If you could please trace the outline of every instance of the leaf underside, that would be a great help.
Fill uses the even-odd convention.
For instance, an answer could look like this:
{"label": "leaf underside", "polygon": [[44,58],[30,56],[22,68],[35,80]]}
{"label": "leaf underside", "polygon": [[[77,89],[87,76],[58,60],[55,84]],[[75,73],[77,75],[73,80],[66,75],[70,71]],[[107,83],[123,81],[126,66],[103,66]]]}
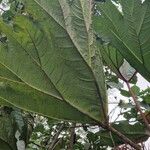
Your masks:
{"label": "leaf underside", "polygon": [[24,109],[42,114],[53,118],[80,122],[87,122],[104,121],[104,114],[107,114],[107,100],[101,56],[96,46],[94,36],[91,25],[91,15],[92,1],[76,0],[71,3],[67,0],[58,0],[54,1],[44,0],[21,0],[25,6],[24,14],[16,14],[12,21],[14,25],[9,25],[0,20],[0,31],[8,37],[6,42],[0,44],[0,94],[1,102],[5,101]]}

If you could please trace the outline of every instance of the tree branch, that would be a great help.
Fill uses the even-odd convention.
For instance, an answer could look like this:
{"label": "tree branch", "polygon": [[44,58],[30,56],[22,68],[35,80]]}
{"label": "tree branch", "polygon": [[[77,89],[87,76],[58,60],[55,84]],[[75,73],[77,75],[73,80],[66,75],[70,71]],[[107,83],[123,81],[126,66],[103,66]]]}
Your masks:
{"label": "tree branch", "polygon": [[123,134],[114,128],[109,124],[110,125],[107,124],[99,123],[100,126],[105,129],[110,131],[122,139],[122,142],[123,140],[125,144],[129,144],[129,145],[137,150],[141,150],[141,146],[135,143],[131,140],[128,138]]}
{"label": "tree branch", "polygon": [[75,139],[75,130],[76,124],[74,122],[72,126],[74,127],[70,128],[70,140],[68,146],[68,150],[73,150],[73,146],[75,142],[74,143]]}
{"label": "tree branch", "polygon": [[140,114],[142,118],[145,125],[148,129],[150,132],[150,127],[148,122],[144,114],[141,109],[140,105],[137,100],[137,98],[133,91],[131,89],[129,82],[126,82],[126,84],[131,95],[136,107],[137,111],[139,111]]}
{"label": "tree branch", "polygon": [[53,142],[49,141],[47,146],[47,150],[53,150],[53,148],[55,145],[55,144],[57,141],[60,134],[64,128],[65,124],[61,124],[58,130],[58,131],[54,136],[52,141]]}
{"label": "tree branch", "polygon": [[0,10],[3,12],[7,12],[2,8],[0,6]]}

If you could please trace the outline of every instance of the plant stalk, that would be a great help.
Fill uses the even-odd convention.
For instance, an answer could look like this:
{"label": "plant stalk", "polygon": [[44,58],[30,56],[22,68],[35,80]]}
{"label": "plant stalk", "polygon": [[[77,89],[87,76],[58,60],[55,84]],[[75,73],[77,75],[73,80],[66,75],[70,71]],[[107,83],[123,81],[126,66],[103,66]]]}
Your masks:
{"label": "plant stalk", "polygon": [[53,150],[53,148],[57,142],[58,140],[58,138],[60,134],[64,128],[65,125],[63,124],[61,124],[58,130],[58,131],[54,136],[52,142],[48,142],[47,150]]}
{"label": "plant stalk", "polygon": [[150,132],[150,127],[148,122],[144,114],[141,109],[140,105],[137,100],[137,98],[135,94],[131,89],[129,82],[126,82],[126,84],[130,93],[135,104],[135,106],[137,110],[137,112],[138,110],[142,118],[145,125]]}
{"label": "plant stalk", "polygon": [[108,125],[101,123],[100,122],[100,126],[105,129],[110,131],[119,137],[123,140],[125,144],[129,144],[129,145],[137,150],[141,150],[141,146],[135,143],[131,140],[128,138],[123,134],[111,126],[110,124]]}
{"label": "plant stalk", "polygon": [[75,143],[75,129],[76,125],[77,124],[73,123],[73,127],[71,128],[70,129],[70,138],[68,146],[68,149],[66,150],[73,150],[73,147]]}

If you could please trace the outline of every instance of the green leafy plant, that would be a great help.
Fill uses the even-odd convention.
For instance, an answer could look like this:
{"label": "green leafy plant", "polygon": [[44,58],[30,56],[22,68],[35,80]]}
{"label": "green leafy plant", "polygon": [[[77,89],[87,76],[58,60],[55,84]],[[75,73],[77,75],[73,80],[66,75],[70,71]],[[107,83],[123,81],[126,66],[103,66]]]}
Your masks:
{"label": "green leafy plant", "polygon": [[[106,148],[110,146],[115,148],[126,143],[136,149],[142,148],[137,144],[147,140],[149,136],[146,130],[150,130],[148,117],[145,114],[146,108],[149,104],[149,93],[143,91],[136,85],[137,79],[136,73],[140,73],[146,80],[150,81],[149,56],[150,58],[150,32],[149,28],[150,10],[150,4],[149,0],[142,2],[139,0],[102,1],[82,0],[57,0],[53,1],[45,0],[11,0],[6,2],[9,9],[1,9],[0,28],[0,105],[8,107],[13,109],[13,115],[17,128],[19,129],[26,124],[23,119],[24,112],[20,110],[29,111],[33,117],[34,121],[38,115],[42,115],[47,118],[45,127],[43,122],[38,124],[34,123],[34,130],[27,148],[55,150],[62,148],[67,149],[91,149],[95,150]],[[117,106],[121,108],[119,116],[122,115],[126,120],[135,119],[134,125],[130,125],[130,121],[110,122],[108,111],[108,103],[107,88],[114,88],[118,88],[121,94],[129,99],[129,103],[124,103],[121,99]],[[86,141],[77,135],[77,127],[81,127],[87,134]],[[6,142],[8,147],[10,136],[3,140],[3,131],[5,132],[4,126],[0,127],[0,138],[2,142]],[[12,123],[10,114],[6,114],[10,117],[6,122],[4,116],[3,124],[9,124],[11,130],[15,129]],[[101,129],[96,134],[92,133],[89,128],[91,125],[96,126]],[[12,145],[12,149],[17,150],[16,144],[13,140]],[[128,90],[124,89],[121,81],[126,83]],[[41,139],[37,140],[40,135],[36,132],[40,132]],[[86,144],[78,142],[82,139]],[[134,104],[130,103],[132,97]],[[15,136],[13,131],[11,136]],[[140,106],[144,106],[143,110]],[[142,98],[142,101],[137,101]],[[134,129],[133,133],[130,132]]]}

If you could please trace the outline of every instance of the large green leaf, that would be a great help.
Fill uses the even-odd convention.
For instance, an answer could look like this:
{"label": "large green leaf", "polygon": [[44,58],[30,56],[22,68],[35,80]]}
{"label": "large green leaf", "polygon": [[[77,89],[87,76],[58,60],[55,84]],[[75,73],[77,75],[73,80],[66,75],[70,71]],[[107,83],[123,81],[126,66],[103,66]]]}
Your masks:
{"label": "large green leaf", "polygon": [[91,15],[92,1],[77,0],[71,2],[67,0],[60,1],[38,0],[22,0],[26,8],[24,13],[16,15],[12,20],[13,24],[12,25],[8,25],[2,21],[0,23],[0,31],[7,36],[7,40],[0,45],[0,64],[14,75],[13,76],[17,77],[17,81],[8,76],[3,74],[0,81],[7,87],[5,88],[1,87],[0,94],[1,99],[5,100],[19,107],[45,115],[53,118],[78,121],[91,122],[91,120],[102,121],[107,113],[107,100],[103,70],[100,53],[96,47],[95,40],[91,26]]}
{"label": "large green leaf", "polygon": [[125,0],[127,1],[121,0],[120,3],[122,7],[123,8],[119,10],[110,0],[108,0],[106,3],[98,4],[98,8],[101,14],[97,16],[97,23],[95,24],[99,24],[102,28],[99,28],[99,34],[104,38],[110,41],[112,44],[135,69],[141,74],[149,81],[150,81],[150,69],[149,65],[150,61],[149,56],[150,58],[150,22],[149,24],[150,18],[150,2],[149,0],[145,0],[143,3],[139,0]]}

